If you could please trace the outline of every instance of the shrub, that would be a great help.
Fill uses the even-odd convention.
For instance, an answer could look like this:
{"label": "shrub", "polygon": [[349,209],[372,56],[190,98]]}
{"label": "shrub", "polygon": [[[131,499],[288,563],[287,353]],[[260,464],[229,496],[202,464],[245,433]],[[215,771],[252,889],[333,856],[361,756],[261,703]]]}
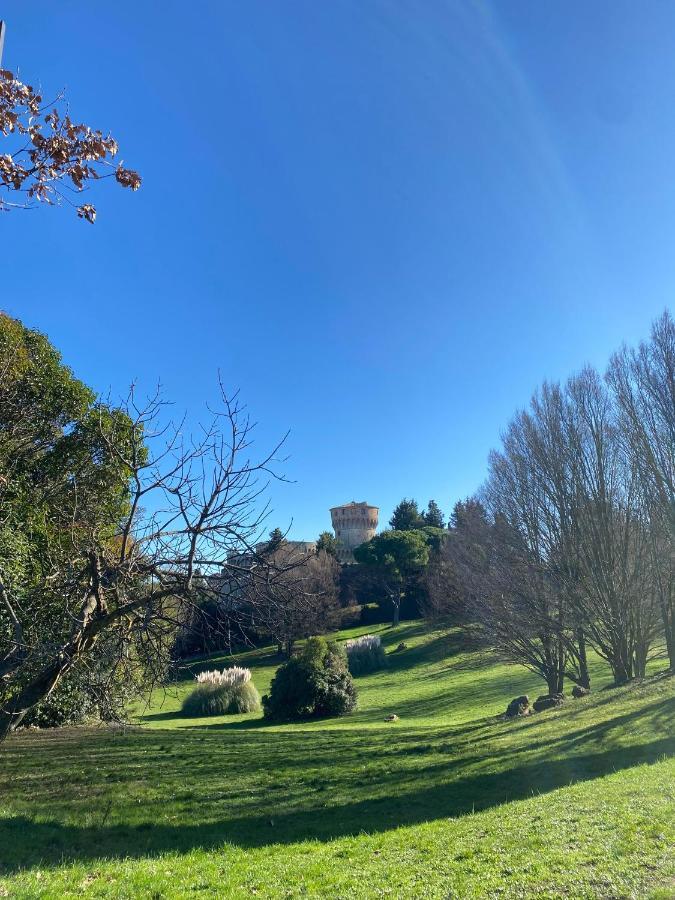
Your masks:
{"label": "shrub", "polygon": [[42,728],[81,724],[88,720],[97,718],[97,705],[90,693],[83,689],[76,678],[66,678],[61,680],[53,691],[41,702],[30,710],[22,722],[23,727],[32,726]]}
{"label": "shrub", "polygon": [[[47,728],[81,724],[94,721],[124,721],[127,706],[144,693],[145,677],[141,666],[133,665],[133,659],[125,665],[118,665],[115,659],[115,648],[111,641],[102,639],[97,646],[98,650],[95,659],[77,662],[70,671],[59,680],[55,688],[41,701],[29,711],[21,723],[23,727],[32,726],[42,728]],[[2,691],[0,685],[0,708],[3,700]],[[30,674],[35,674],[34,668]]]}
{"label": "shrub", "polygon": [[221,715],[257,711],[260,707],[260,697],[251,679],[251,671],[237,666],[221,671],[202,672],[197,675],[198,686],[183,700],[182,711],[184,715],[192,717]]}
{"label": "shrub", "polygon": [[376,671],[386,666],[386,655],[379,636],[373,635],[365,635],[358,638],[348,640],[345,645],[349,669],[352,675],[358,675]]}
{"label": "shrub", "polygon": [[262,698],[265,717],[271,720],[293,720],[317,717],[339,716],[351,712],[356,706],[356,692],[347,664],[346,652],[335,643],[315,637],[307,641],[300,655],[291,659],[279,668],[272,681],[270,694]]}

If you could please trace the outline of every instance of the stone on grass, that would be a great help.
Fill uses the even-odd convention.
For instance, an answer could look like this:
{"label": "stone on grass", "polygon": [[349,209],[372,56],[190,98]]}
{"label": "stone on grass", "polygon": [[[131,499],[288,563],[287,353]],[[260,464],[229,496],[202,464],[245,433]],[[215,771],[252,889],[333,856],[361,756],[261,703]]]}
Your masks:
{"label": "stone on grass", "polygon": [[533,705],[533,707],[536,712],[540,712],[561,706],[564,702],[564,694],[554,694],[552,695],[544,695],[537,698]]}
{"label": "stone on grass", "polygon": [[530,711],[529,697],[526,695],[522,695],[511,701],[507,708],[505,715],[507,718],[511,718],[519,716],[524,716],[529,715]]}
{"label": "stone on grass", "polygon": [[590,695],[590,688],[586,688],[579,685],[575,685],[572,690],[572,696],[576,698],[581,698]]}

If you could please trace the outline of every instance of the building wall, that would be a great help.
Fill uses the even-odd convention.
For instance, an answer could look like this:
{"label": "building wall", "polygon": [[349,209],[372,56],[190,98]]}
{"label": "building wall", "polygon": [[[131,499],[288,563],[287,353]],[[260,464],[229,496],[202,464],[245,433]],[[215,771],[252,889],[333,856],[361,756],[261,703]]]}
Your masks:
{"label": "building wall", "polygon": [[378,522],[379,508],[371,505],[364,501],[359,503],[353,501],[347,504],[330,509],[331,519],[337,542],[337,558],[340,563],[349,564],[354,562],[353,551],[356,547],[372,538],[376,533]]}

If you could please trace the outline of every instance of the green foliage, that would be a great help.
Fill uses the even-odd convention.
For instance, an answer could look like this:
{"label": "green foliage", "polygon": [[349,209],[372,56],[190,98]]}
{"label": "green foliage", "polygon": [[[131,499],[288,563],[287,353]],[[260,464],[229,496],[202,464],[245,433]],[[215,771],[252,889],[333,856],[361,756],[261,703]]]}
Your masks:
{"label": "green foliage", "polygon": [[[6,315],[0,313],[0,519],[0,576],[22,627],[20,646],[16,640],[16,630],[7,604],[0,604],[0,661],[21,658],[21,665],[0,681],[0,708],[14,689],[42,667],[53,648],[69,637],[81,595],[77,582],[80,561],[73,562],[73,543],[92,544],[114,552],[114,533],[129,504],[128,469],[122,460],[133,433],[130,419],[118,409],[97,402],[94,393],[75,377],[46,337]],[[34,713],[34,720],[58,724],[86,715],[91,704],[84,695],[78,703],[73,694],[84,681],[73,672]],[[64,583],[72,582],[72,597],[52,588],[57,572]]]}
{"label": "green foliage", "polygon": [[324,551],[332,556],[336,556],[337,548],[337,543],[336,539],[332,533],[328,531],[325,531],[320,534],[316,544],[316,548],[317,552]]}
{"label": "green foliage", "polygon": [[95,699],[83,686],[77,678],[63,678],[48,697],[32,709],[27,715],[22,724],[27,727],[32,726],[46,728],[82,724],[88,720],[96,717],[98,709]]}
{"label": "green foliage", "polygon": [[225,685],[206,683],[198,685],[184,700],[182,706],[182,714],[187,717],[202,717],[254,712],[260,709],[260,698],[253,682],[249,682]]}
{"label": "green foliage", "polygon": [[430,560],[430,541],[435,537],[426,532],[439,533],[440,529],[423,528],[409,531],[386,530],[355,549],[354,554],[357,563],[374,569],[385,589],[393,609],[393,626],[398,625],[402,601],[407,591],[414,590],[415,581]]}
{"label": "green foliage", "polygon": [[270,531],[267,544],[265,548],[267,553],[274,553],[279,550],[286,540],[283,531],[278,527],[276,527]]}
{"label": "green foliage", "polygon": [[423,514],[423,520],[425,525],[436,528],[443,529],[445,526],[444,516],[438,504],[433,499],[428,502],[427,510]]}
{"label": "green foliage", "polygon": [[425,537],[430,550],[435,551],[439,550],[444,540],[447,538],[448,534],[445,528],[425,525],[419,530]]}
{"label": "green foliage", "polygon": [[[113,639],[108,636],[98,641],[96,655],[88,660],[82,660],[63,676],[49,695],[29,711],[21,725],[47,728],[81,724],[91,720],[116,721],[123,717],[129,705],[139,697],[144,688],[144,674],[141,667],[124,666],[124,670],[116,668],[117,654]],[[133,649],[127,647],[126,654],[131,655]]]}
{"label": "green foliage", "polygon": [[404,498],[395,508],[389,523],[392,530],[399,531],[406,531],[420,527],[423,523],[423,519],[420,513],[416,500]]}
{"label": "green foliage", "polygon": [[343,715],[352,711],[356,706],[356,691],[348,669],[345,650],[337,644],[318,637],[314,637],[307,640],[299,656],[292,658],[278,669],[270,688],[270,694],[263,697],[264,716],[271,720],[282,721]]}
{"label": "green foliage", "polygon": [[381,533],[354,550],[354,555],[358,563],[369,566],[378,566],[384,569],[386,574],[399,584],[408,576],[422,569],[429,562],[429,544],[428,535],[422,530],[412,530],[408,531],[392,530]]}

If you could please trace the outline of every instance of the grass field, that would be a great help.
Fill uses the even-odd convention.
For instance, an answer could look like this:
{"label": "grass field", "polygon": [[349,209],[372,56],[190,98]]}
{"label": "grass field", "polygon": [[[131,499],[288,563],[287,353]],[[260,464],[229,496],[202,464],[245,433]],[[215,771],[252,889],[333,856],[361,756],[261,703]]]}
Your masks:
{"label": "grass field", "polygon": [[[132,729],[69,729],[15,734],[0,750],[0,897],[306,897],[675,897],[675,679],[657,673],[640,685],[608,690],[609,676],[598,659],[593,664],[593,696],[514,723],[495,718],[515,695],[544,693],[543,682],[521,669],[465,649],[460,633],[436,634],[413,622],[394,629],[377,628],[390,652],[404,639],[409,649],[390,653],[387,670],[358,679],[359,711],[345,719],[267,727],[258,713],[196,721],[179,717],[180,698],[192,687],[189,676],[170,693],[158,693]],[[278,660],[259,650],[243,656],[261,693],[266,691]],[[390,711],[400,715],[398,723],[383,722]],[[341,638],[368,631],[355,628]]]}

